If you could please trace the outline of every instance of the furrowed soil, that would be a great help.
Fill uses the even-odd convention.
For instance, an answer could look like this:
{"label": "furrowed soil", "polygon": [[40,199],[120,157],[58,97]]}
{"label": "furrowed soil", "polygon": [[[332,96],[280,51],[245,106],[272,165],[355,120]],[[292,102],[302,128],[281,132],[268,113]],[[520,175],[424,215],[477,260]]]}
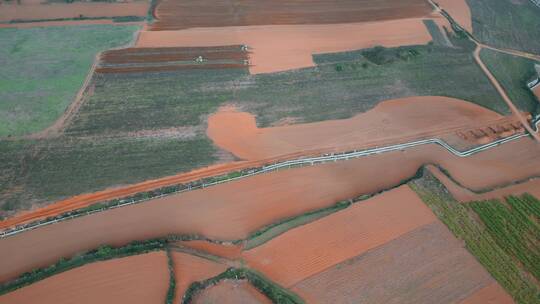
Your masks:
{"label": "furrowed soil", "polygon": [[202,281],[213,277],[223,272],[227,269],[227,266],[202,258],[185,253],[172,251],[171,253],[174,265],[176,284],[176,299],[181,299],[187,289],[193,282]]}
{"label": "furrowed soil", "polygon": [[177,31],[141,31],[136,47],[186,47],[231,45],[244,44],[250,46],[250,72],[254,74],[275,72],[314,66],[312,54],[319,53],[327,53],[361,49],[380,45],[388,47],[394,47],[404,45],[417,45],[429,43],[431,37],[421,18],[362,23],[306,25],[241,26],[206,28],[199,28]]}
{"label": "furrowed soil", "polygon": [[8,22],[14,20],[38,20],[68,18],[79,18],[81,15],[85,17],[107,17],[130,16],[146,16],[148,9],[149,3],[145,1],[140,2],[120,3],[92,2],[58,3],[46,4],[41,4],[5,5],[3,2],[0,11],[0,22]]}
{"label": "furrowed soil", "polygon": [[1,296],[0,302],[4,304],[37,303],[49,304],[86,303],[142,303],[146,304],[153,303],[163,303],[169,284],[169,276],[167,268],[167,258],[164,252],[155,252],[146,254],[93,263],[61,273]]}
{"label": "furrowed soil", "polygon": [[271,304],[272,302],[246,281],[237,281],[225,280],[204,290],[193,299],[193,304],[209,304],[213,303],[228,304]]}
{"label": "furrowed soil", "polygon": [[[428,304],[433,303],[433,299],[437,299],[437,303],[456,303],[481,290],[486,286],[500,287],[474,258],[451,233],[444,224],[437,220],[414,230],[396,239],[384,244],[305,279],[297,284],[291,289],[309,303],[330,303],[338,301],[342,303],[409,303]],[[503,290],[496,298],[509,297]]]}
{"label": "furrowed soil", "polygon": [[466,0],[435,0],[435,2],[439,4],[441,8],[447,11],[457,23],[471,33],[473,32],[471,12]]}
{"label": "furrowed soil", "polygon": [[190,28],[262,25],[293,24],[325,24],[358,22],[399,19],[425,16],[432,11],[431,5],[426,0],[404,0],[400,1],[384,0],[337,0],[329,1],[307,0],[277,0],[270,2],[253,0],[243,1],[236,0],[219,2],[204,0],[190,0],[186,1],[170,0],[164,0],[159,2],[155,13],[157,20],[149,26],[153,30],[174,30]]}
{"label": "furrowed soil", "polygon": [[496,304],[513,304],[514,302],[513,300],[500,285],[495,282],[477,291],[459,303],[460,304],[479,304],[483,303]]}
{"label": "furrowed soil", "polygon": [[216,239],[229,240],[242,239],[260,228],[285,218],[302,214],[312,210],[330,206],[339,201],[389,188],[414,175],[421,165],[429,163],[439,163],[459,182],[465,186],[480,189],[502,185],[540,174],[540,146],[527,137],[510,144],[506,144],[466,158],[453,157],[443,148],[433,145],[424,146],[346,161],[280,171],[252,177],[203,189],[170,196],[135,205],[111,210],[43,227],[0,240],[0,246],[7,249],[0,251],[0,281],[6,281],[34,268],[46,266],[63,257],[70,257],[77,253],[95,248],[102,244],[122,245],[136,239],[142,240],[172,234],[197,234]]}
{"label": "furrowed soil", "polygon": [[441,137],[445,134],[457,144],[456,132],[460,129],[465,129],[499,120],[502,116],[485,108],[460,100],[446,97],[432,96],[414,97],[385,101],[379,104],[372,110],[349,119],[328,121],[314,123],[268,128],[257,128],[255,117],[249,113],[237,112],[233,107],[225,107],[215,114],[209,116],[207,134],[217,146],[232,153],[240,158],[250,160],[268,158],[300,151],[307,151],[324,148],[333,148],[338,151],[376,145],[380,146],[428,138]]}
{"label": "furrowed soil", "polygon": [[435,217],[431,211],[416,195],[411,189],[405,186],[401,187],[374,197],[366,201],[358,203],[342,211],[333,214],[319,220],[292,230],[260,246],[243,253],[244,258],[250,266],[262,272],[272,280],[286,287],[290,287],[304,279],[368,250],[381,245],[421,226],[435,221]]}

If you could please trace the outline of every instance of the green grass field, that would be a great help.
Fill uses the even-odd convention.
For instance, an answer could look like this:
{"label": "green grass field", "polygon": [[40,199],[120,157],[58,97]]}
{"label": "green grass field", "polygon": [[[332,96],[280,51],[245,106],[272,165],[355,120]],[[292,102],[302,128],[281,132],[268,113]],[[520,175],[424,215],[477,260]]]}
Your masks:
{"label": "green grass field", "polygon": [[233,103],[256,115],[259,126],[267,126],[287,117],[294,117],[300,122],[310,122],[346,118],[370,109],[383,100],[418,95],[439,95],[459,98],[479,104],[501,113],[508,113],[508,109],[474,61],[469,50],[428,45],[385,50],[393,59],[381,64],[374,63],[358,52],[316,55],[317,67],[271,74],[249,75],[246,70],[195,70],[161,73],[115,74],[98,75],[94,80],[95,86],[94,93],[85,103],[67,131],[71,135],[90,135],[138,130],[200,125],[204,124],[204,118],[225,103]]}
{"label": "green grass field", "polygon": [[21,135],[39,131],[51,125],[64,111],[72,101],[82,85],[87,74],[97,53],[110,48],[124,45],[132,40],[133,33],[138,29],[134,26],[96,25],[82,26],[50,27],[17,29],[7,28],[0,30],[0,137]]}
{"label": "green grass field", "polygon": [[528,0],[511,1],[509,0],[466,0],[471,10],[473,25],[473,34],[481,41],[495,47],[521,50],[537,54],[540,54],[540,9]]}
{"label": "green grass field", "polygon": [[[424,177],[411,182],[410,186],[434,212],[437,216],[452,232],[457,238],[464,241],[465,246],[497,281],[504,287],[517,303],[522,304],[538,303],[540,296],[540,288],[534,278],[527,273],[532,273],[533,269],[521,263],[505,246],[501,246],[501,241],[506,242],[508,237],[507,230],[498,231],[500,224],[512,221],[521,216],[518,212],[503,212],[499,211],[497,215],[501,217],[496,225],[487,224],[478,219],[474,211],[469,207],[456,201],[439,181],[430,174],[425,171]],[[523,235],[516,240],[512,240],[511,244],[522,244],[520,240],[530,240],[529,235]],[[534,256],[534,246],[524,254]],[[533,225],[526,224],[534,231]]]}
{"label": "green grass field", "polygon": [[480,55],[482,60],[505,89],[508,95],[520,110],[535,114],[538,113],[540,105],[531,91],[527,88],[527,81],[531,79],[536,73],[534,66],[535,61],[486,49],[483,49]]}

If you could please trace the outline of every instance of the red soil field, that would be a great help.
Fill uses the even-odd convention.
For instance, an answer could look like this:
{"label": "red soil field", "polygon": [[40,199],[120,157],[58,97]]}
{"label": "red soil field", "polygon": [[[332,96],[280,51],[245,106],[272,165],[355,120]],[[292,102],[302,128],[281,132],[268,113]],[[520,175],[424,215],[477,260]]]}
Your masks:
{"label": "red soil field", "polygon": [[[431,304],[436,299],[435,303],[457,303],[472,294],[491,284],[498,286],[487,272],[453,235],[444,224],[437,220],[414,230],[400,237],[314,275],[296,284],[292,289],[308,303],[397,303]],[[508,295],[502,290],[502,295]]]}
{"label": "red soil field", "polygon": [[534,88],[533,92],[537,98],[537,99],[540,103],[540,85],[537,85],[535,89]]}
{"label": "red soil field", "polygon": [[206,259],[190,255],[185,253],[172,251],[171,252],[173,260],[175,272],[176,286],[176,298],[182,298],[182,297],[189,286],[194,282],[205,280],[215,276],[223,272],[227,269],[227,266],[210,261]]}
{"label": "red soil field", "polygon": [[513,300],[500,285],[495,282],[491,284],[474,293],[463,301],[459,302],[459,304],[513,304],[514,302]]}
{"label": "red soil field", "polygon": [[181,245],[184,246],[201,251],[214,255],[230,259],[236,259],[240,257],[242,250],[241,246],[235,245],[224,245],[213,243],[208,241],[200,240],[194,240],[192,241],[183,241],[177,242]]}
{"label": "red soil field", "polygon": [[7,250],[0,250],[0,282],[13,278],[26,271],[53,263],[61,257],[68,257],[80,252],[95,248],[102,244],[121,245],[136,239],[148,239],[173,233],[184,234],[198,234],[217,239],[229,240],[245,238],[249,233],[278,220],[330,205],[338,201],[388,188],[413,175],[422,164],[440,163],[462,184],[475,188],[492,187],[540,174],[540,145],[528,138],[509,143],[467,158],[452,156],[444,149],[435,145],[423,146],[403,151],[398,151],[347,161],[280,171],[231,182],[199,190],[171,196],[50,225],[0,240],[0,247]]}
{"label": "red soil field", "polygon": [[363,23],[311,25],[240,26],[236,27],[196,28],[187,30],[154,32],[150,31],[141,31],[136,47],[191,47],[233,45],[244,44],[250,46],[250,70],[251,74],[267,73],[314,66],[312,54],[347,51],[371,47],[378,45],[389,47],[418,44],[425,44],[432,40],[430,35],[421,18]]}
{"label": "red soil field", "polygon": [[4,4],[0,5],[0,22],[8,22],[12,20],[32,20],[49,19],[72,18],[76,18],[82,15],[85,17],[104,17],[127,16],[146,16],[149,4],[149,2],[142,2],[119,3],[95,2],[56,3],[50,4],[38,4],[8,5]]}
{"label": "red soil field", "polygon": [[439,4],[441,8],[447,11],[457,23],[471,33],[473,32],[472,23],[471,12],[466,0],[435,0],[435,2]]}
{"label": "red soil field", "polygon": [[238,26],[292,24],[327,24],[361,22],[383,20],[390,20],[425,16],[432,11],[432,7],[426,0],[402,0],[398,1],[386,0],[277,0],[269,1],[247,0],[235,0],[219,2],[208,0],[161,0],[156,8],[155,14],[158,19],[149,27],[153,30],[176,30],[190,28]]}
{"label": "red soil field", "polygon": [[1,296],[0,303],[7,304],[35,303],[50,304],[62,304],[75,303],[80,304],[89,303],[127,303],[156,304],[164,302],[169,284],[169,275],[167,267],[167,258],[164,252],[155,252],[146,254],[93,263],[64,272]]}
{"label": "red soil field", "polygon": [[240,158],[250,160],[268,158],[295,152],[324,148],[335,148],[337,151],[371,146],[375,143],[380,147],[392,143],[399,143],[426,138],[439,137],[445,134],[455,135],[456,129],[459,129],[486,124],[487,122],[500,120],[502,116],[490,110],[468,102],[452,98],[436,96],[425,96],[423,97],[412,97],[386,101],[380,103],[371,110],[348,119],[337,120],[277,127],[257,129],[255,117],[248,113],[238,112],[232,107],[223,108],[218,112],[209,117],[207,134],[217,146],[232,153]]}
{"label": "red soil field", "polygon": [[262,272],[277,283],[286,287],[290,287],[302,280],[368,250],[379,246],[416,228],[434,221],[435,217],[431,211],[408,186],[402,186],[374,197],[366,201],[358,203],[346,209],[323,218],[319,220],[291,230],[258,247],[244,252],[243,255],[250,266]]}
{"label": "red soil field", "polygon": [[521,195],[525,193],[528,193],[540,199],[540,177],[535,179],[514,185],[512,185],[484,193],[478,194],[459,186],[445,175],[436,167],[430,166],[429,169],[432,174],[444,184],[444,185],[450,192],[455,199],[461,202],[477,201],[481,200],[502,199],[507,196],[514,195]]}
{"label": "red soil field", "polygon": [[271,304],[272,302],[246,281],[238,281],[224,280],[213,286],[209,287],[194,297],[193,302],[195,304],[207,304],[211,303],[228,304]]}

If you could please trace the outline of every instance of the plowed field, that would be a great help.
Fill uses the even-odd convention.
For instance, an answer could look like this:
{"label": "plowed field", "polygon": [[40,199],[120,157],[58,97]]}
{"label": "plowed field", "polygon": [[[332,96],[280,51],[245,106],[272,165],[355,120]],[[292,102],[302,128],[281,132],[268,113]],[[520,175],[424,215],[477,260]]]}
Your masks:
{"label": "plowed field", "polygon": [[513,300],[500,285],[495,282],[477,291],[459,303],[460,304],[480,304],[484,303],[495,304],[513,304],[514,302]]}
{"label": "plowed field", "polygon": [[267,73],[314,66],[312,54],[337,52],[361,49],[379,45],[390,47],[425,44],[432,39],[421,18],[392,20],[364,23],[306,25],[243,26],[204,28],[198,28],[176,31],[141,31],[136,47],[194,47],[244,44],[250,46],[250,70],[251,74]]}
{"label": "plowed field", "polygon": [[427,138],[442,137],[455,143],[459,141],[456,133],[462,129],[468,129],[494,121],[503,120],[501,115],[474,104],[456,99],[437,96],[426,96],[424,97],[412,97],[382,102],[373,109],[367,112],[348,119],[261,129],[257,128],[255,117],[248,113],[238,112],[233,108],[224,108],[219,112],[209,117],[207,134],[219,147],[232,153],[240,158],[249,160],[268,158],[300,151],[306,151],[324,148],[334,148],[338,151],[376,145],[382,146]]}
{"label": "plowed field", "polygon": [[194,282],[205,280],[215,276],[221,273],[228,268],[224,265],[220,264],[198,257],[190,255],[185,253],[172,251],[172,256],[175,270],[176,288],[176,297],[181,299],[188,287]]}
{"label": "plowed field", "polygon": [[435,221],[435,217],[429,208],[406,185],[385,193],[319,220],[292,230],[260,246],[242,253],[249,265],[265,273],[269,278],[286,287],[290,287],[308,277],[373,248],[379,246],[421,226]]}
{"label": "plowed field", "polygon": [[79,304],[92,303],[136,303],[146,304],[163,303],[169,284],[169,276],[167,268],[167,259],[164,252],[154,252],[147,254],[93,263],[58,274],[7,294],[0,297],[0,303],[7,304],[38,303],[49,304],[62,304],[75,303]]}
{"label": "plowed field", "polygon": [[[498,286],[491,277],[475,259],[439,220],[418,228],[398,238],[312,276],[296,284],[293,289],[309,303],[330,303],[334,302],[351,303],[404,303],[431,304],[436,298],[438,303],[455,303],[491,284]],[[502,295],[506,294],[503,290]]]}
{"label": "plowed field", "polygon": [[271,304],[272,302],[246,281],[230,281],[226,280],[208,288],[196,296],[193,301],[194,304],[209,304],[213,303],[228,304]]}
{"label": "plowed field", "polygon": [[207,0],[164,0],[159,2],[155,12],[157,20],[149,27],[153,30],[176,30],[190,28],[286,24],[321,24],[344,23],[399,19],[426,16],[432,11],[431,5],[426,0],[403,0],[399,1],[385,0],[285,0],[264,1],[250,0],[231,0],[218,2]]}

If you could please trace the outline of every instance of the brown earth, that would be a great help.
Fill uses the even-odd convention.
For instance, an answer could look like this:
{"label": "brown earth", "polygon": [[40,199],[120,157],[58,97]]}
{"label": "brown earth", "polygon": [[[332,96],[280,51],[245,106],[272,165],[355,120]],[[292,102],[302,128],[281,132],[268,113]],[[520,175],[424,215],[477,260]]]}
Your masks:
{"label": "brown earth", "polygon": [[474,104],[453,98],[434,96],[412,97],[386,101],[380,103],[373,109],[349,119],[336,120],[269,128],[257,128],[255,117],[248,113],[238,112],[232,107],[226,107],[209,117],[207,134],[217,146],[232,153],[240,158],[250,160],[268,158],[295,152],[324,148],[334,148],[338,151],[376,145],[381,146],[428,138],[439,137],[446,134],[456,141],[455,134],[460,129],[469,129],[503,119],[501,115]]}
{"label": "brown earth", "polygon": [[270,304],[272,302],[246,281],[236,281],[226,280],[220,282],[216,285],[209,287],[194,297],[193,302],[195,304]]}
{"label": "brown earth", "polygon": [[0,303],[7,304],[35,303],[52,304],[75,303],[80,304],[89,303],[127,303],[156,304],[164,302],[169,284],[169,275],[167,267],[167,259],[164,252],[154,252],[146,254],[93,263],[61,273],[1,296]]}
{"label": "brown earth", "polygon": [[441,8],[447,11],[457,23],[471,33],[473,30],[472,25],[472,21],[471,12],[466,0],[435,0],[435,2],[439,4]]}
{"label": "brown earth", "polygon": [[12,20],[36,20],[49,19],[72,18],[78,18],[81,14],[85,17],[104,17],[127,16],[146,16],[149,4],[147,1],[142,2],[118,3],[96,2],[55,3],[51,4],[38,4],[8,5],[4,4],[0,5],[0,22],[8,22]]}
{"label": "brown earth", "polygon": [[458,303],[461,304],[513,304],[514,302],[513,300],[500,285],[495,282],[477,291],[464,300]]}
{"label": "brown earth", "polygon": [[202,281],[213,277],[223,272],[227,269],[227,266],[213,262],[209,260],[184,253],[172,251],[171,253],[174,265],[176,284],[176,298],[178,299],[182,298],[186,290],[193,282]]}
{"label": "brown earth", "polygon": [[431,211],[416,195],[408,186],[401,187],[374,197],[366,201],[358,203],[346,209],[323,218],[319,220],[291,230],[258,247],[244,252],[243,256],[250,266],[262,272],[272,280],[286,287],[290,287],[308,277],[375,247],[379,246],[416,228],[432,222],[436,219]]}
{"label": "brown earth", "polygon": [[371,47],[378,45],[389,47],[418,44],[425,44],[432,40],[430,35],[421,18],[361,23],[313,25],[288,25],[197,28],[187,30],[154,32],[150,31],[141,31],[136,47],[196,47],[246,44],[250,47],[250,70],[253,74],[274,72],[314,66],[312,54],[348,51]]}
{"label": "brown earth", "polygon": [[461,202],[477,201],[495,199],[502,199],[507,196],[514,195],[521,195],[525,193],[528,193],[540,199],[540,178],[535,179],[514,185],[512,185],[484,193],[478,194],[471,191],[458,185],[444,174],[436,167],[430,166],[429,169],[432,174],[444,184],[444,185],[450,192],[455,199]]}
{"label": "brown earth", "polygon": [[268,1],[246,0],[233,0],[216,2],[209,0],[161,0],[156,8],[155,14],[157,19],[150,27],[153,31],[168,30],[176,30],[190,28],[240,26],[262,25],[321,24],[347,23],[398,19],[427,16],[432,10],[432,6],[426,0],[403,0],[399,1],[385,0],[278,0]]}
{"label": "brown earth", "polygon": [[537,98],[537,99],[540,103],[540,85],[537,85],[535,89],[534,88],[533,92]]}
{"label": "brown earth", "polygon": [[240,257],[242,251],[242,247],[235,245],[224,245],[218,244],[203,240],[194,240],[190,241],[181,241],[177,244],[187,247],[217,256],[222,257],[229,259],[236,259]]}
{"label": "brown earth", "polygon": [[[499,286],[476,260],[440,221],[436,221],[418,228],[400,237],[307,278],[294,285],[292,289],[308,303],[386,303],[390,304],[399,303],[432,304],[436,298],[436,303],[455,303],[463,299],[489,285]],[[503,290],[501,296],[509,296]]]}
{"label": "brown earth", "polygon": [[79,252],[95,248],[102,244],[121,245],[136,239],[146,239],[172,234],[198,234],[217,239],[229,240],[245,238],[249,233],[280,219],[302,214],[308,211],[328,206],[338,201],[388,188],[413,175],[423,163],[440,163],[460,183],[477,189],[505,184],[540,174],[540,145],[527,137],[510,144],[506,144],[467,158],[452,156],[443,148],[433,145],[422,146],[404,151],[396,151],[353,160],[279,171],[150,201],[50,225],[0,240],[0,263],[0,281],[5,281],[33,268],[47,266],[62,257],[69,257]]}

